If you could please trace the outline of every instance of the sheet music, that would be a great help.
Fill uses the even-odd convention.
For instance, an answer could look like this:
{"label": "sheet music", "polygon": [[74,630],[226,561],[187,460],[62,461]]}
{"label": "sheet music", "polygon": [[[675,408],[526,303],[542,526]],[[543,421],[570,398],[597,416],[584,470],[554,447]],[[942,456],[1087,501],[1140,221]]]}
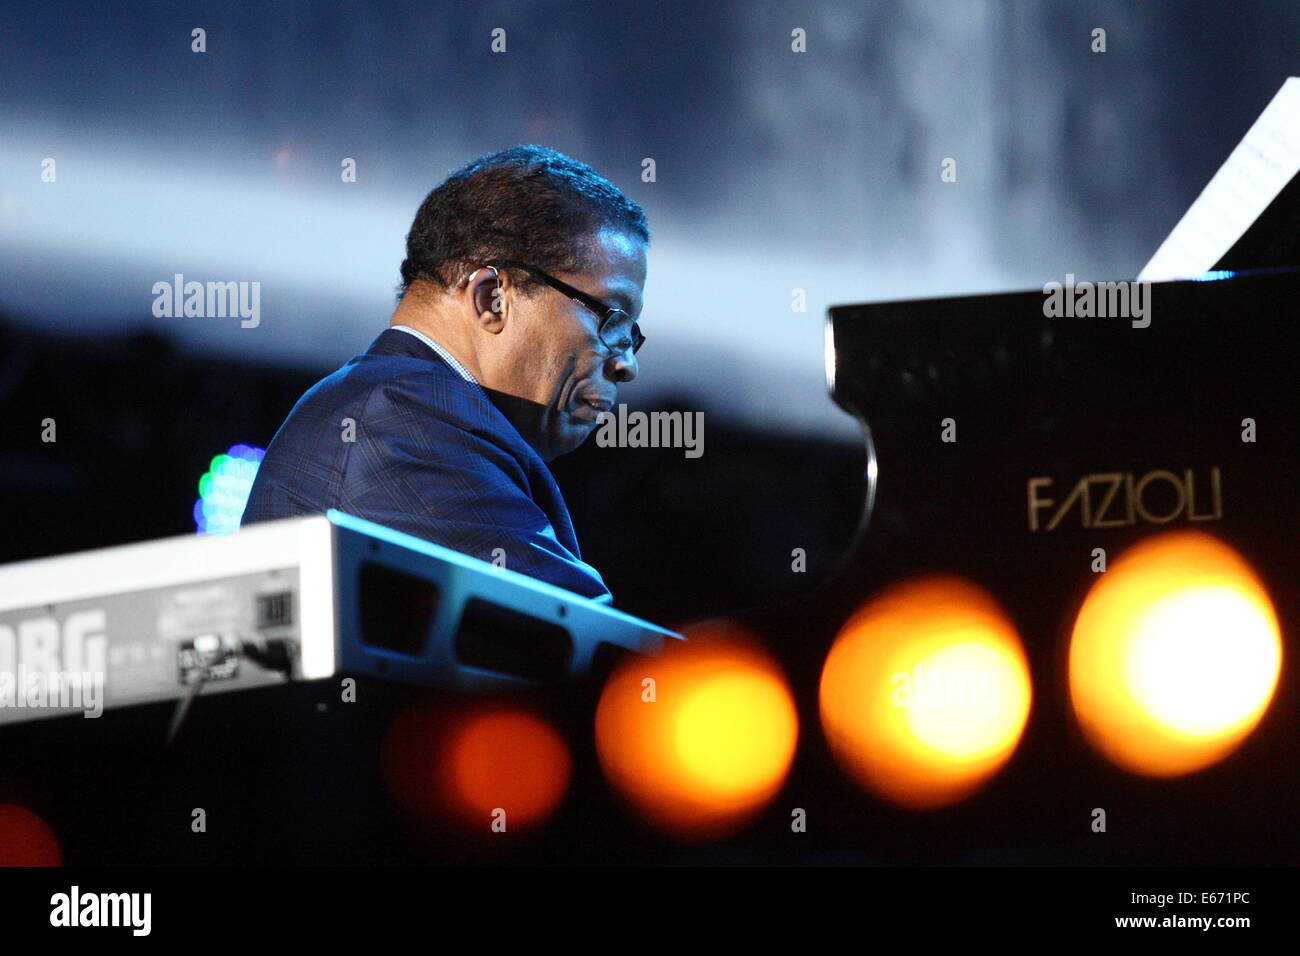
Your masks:
{"label": "sheet music", "polygon": [[1290,77],[1285,83],[1138,276],[1140,280],[1157,281],[1198,276],[1209,270],[1236,243],[1300,169],[1300,78]]}

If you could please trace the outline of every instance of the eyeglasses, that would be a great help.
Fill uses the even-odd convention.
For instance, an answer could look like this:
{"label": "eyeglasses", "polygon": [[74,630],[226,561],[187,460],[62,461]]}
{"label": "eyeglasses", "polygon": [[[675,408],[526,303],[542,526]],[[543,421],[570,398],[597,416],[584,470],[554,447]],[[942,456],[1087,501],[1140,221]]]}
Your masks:
{"label": "eyeglasses", "polygon": [[639,329],[639,325],[625,310],[607,305],[596,298],[540,270],[516,261],[507,260],[498,264],[504,268],[517,268],[532,275],[549,286],[577,302],[598,318],[598,336],[603,345],[615,355],[622,355],[630,349],[634,355],[641,347],[646,338]]}

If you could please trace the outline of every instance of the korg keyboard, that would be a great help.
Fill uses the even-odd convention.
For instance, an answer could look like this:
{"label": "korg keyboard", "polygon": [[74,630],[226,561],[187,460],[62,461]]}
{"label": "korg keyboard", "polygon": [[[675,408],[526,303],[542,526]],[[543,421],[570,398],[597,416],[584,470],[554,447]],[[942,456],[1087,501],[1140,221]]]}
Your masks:
{"label": "korg keyboard", "polygon": [[676,634],[560,588],[335,510],[323,515],[260,523],[230,535],[177,537],[0,566],[0,723],[181,698],[201,683],[203,693],[256,688],[289,680],[314,680],[342,673],[459,690],[487,690],[519,683],[548,684],[600,673],[624,653],[657,654]]}

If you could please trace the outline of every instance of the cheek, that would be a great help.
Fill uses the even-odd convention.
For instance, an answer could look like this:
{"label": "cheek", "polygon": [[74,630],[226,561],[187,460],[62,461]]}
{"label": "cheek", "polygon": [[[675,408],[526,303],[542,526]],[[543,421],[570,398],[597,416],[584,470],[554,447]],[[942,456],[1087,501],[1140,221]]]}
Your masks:
{"label": "cheek", "polygon": [[581,336],[571,337],[550,341],[546,354],[545,365],[549,379],[558,389],[571,380],[587,376],[592,365],[590,348]]}
{"label": "cheek", "polygon": [[529,356],[528,365],[532,391],[537,399],[549,404],[562,400],[578,374],[580,368],[581,356],[574,353],[572,349],[564,344],[551,342],[544,348],[539,348]]}
{"label": "cheek", "polygon": [[552,394],[560,389],[584,359],[584,344],[581,337],[573,335],[567,327],[572,320],[566,315],[553,312],[539,316],[533,324],[534,335],[530,336],[531,341],[524,346],[521,366],[526,367],[537,391]]}

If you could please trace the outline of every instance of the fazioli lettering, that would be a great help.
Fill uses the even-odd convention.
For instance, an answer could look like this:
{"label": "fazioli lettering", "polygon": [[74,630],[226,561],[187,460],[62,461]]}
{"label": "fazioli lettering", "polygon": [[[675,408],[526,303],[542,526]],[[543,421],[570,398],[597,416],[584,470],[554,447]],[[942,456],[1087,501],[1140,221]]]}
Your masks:
{"label": "fazioli lettering", "polygon": [[1213,465],[1199,483],[1194,468],[1185,468],[1181,475],[1169,470],[1157,469],[1138,476],[1130,472],[1096,473],[1082,476],[1059,501],[1052,493],[1055,482],[1051,477],[1034,477],[1027,480],[1027,505],[1028,527],[1031,532],[1055,530],[1064,523],[1082,528],[1108,528],[1130,526],[1138,523],[1165,524],[1181,519],[1191,522],[1222,519],[1223,513],[1221,469]]}

